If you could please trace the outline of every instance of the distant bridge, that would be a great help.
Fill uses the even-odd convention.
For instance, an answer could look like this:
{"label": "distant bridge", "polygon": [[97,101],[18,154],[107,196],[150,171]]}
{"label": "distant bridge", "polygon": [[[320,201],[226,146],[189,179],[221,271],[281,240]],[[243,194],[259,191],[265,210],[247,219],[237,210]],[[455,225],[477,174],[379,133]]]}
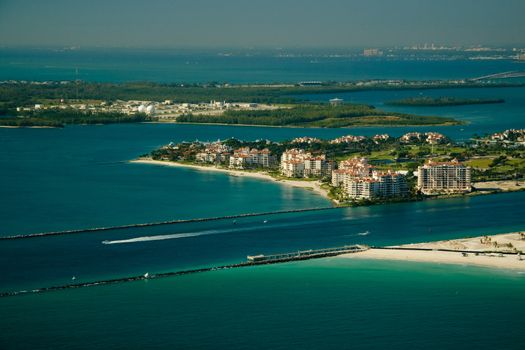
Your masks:
{"label": "distant bridge", "polygon": [[491,79],[503,79],[514,78],[525,77],[525,71],[507,71],[509,72],[504,72],[493,74],[483,76],[469,79],[469,80],[473,81],[477,81]]}

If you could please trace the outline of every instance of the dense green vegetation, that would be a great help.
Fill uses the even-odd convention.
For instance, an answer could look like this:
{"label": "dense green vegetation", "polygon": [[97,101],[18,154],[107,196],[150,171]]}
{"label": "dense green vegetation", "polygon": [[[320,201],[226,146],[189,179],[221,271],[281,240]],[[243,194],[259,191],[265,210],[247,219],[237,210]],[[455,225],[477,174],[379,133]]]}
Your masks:
{"label": "dense green vegetation", "polygon": [[398,113],[389,113],[378,110],[371,106],[350,104],[335,106],[324,104],[302,104],[291,107],[272,110],[242,111],[227,111],[221,115],[184,115],[177,118],[177,122],[196,123],[212,123],[279,126],[328,127],[343,127],[373,125],[430,125],[459,124],[459,122],[451,118],[418,116]]}
{"label": "dense green vegetation", "polygon": [[42,110],[42,111],[27,113],[23,115],[12,117],[4,117],[0,118],[0,125],[19,127],[39,126],[56,127],[62,127],[68,124],[99,124],[122,123],[142,122],[148,120],[145,114],[128,115],[120,113],[98,112],[99,113],[84,112],[76,110]]}
{"label": "dense green vegetation", "polygon": [[445,81],[404,81],[397,84],[392,84],[388,82],[377,82],[366,84],[359,82],[350,82],[342,83],[330,82],[315,86],[285,85],[231,85],[215,83],[201,84],[167,84],[144,82],[116,83],[74,82],[51,82],[43,84],[21,83],[6,83],[0,84],[0,109],[13,108],[17,106],[30,105],[48,100],[70,99],[118,100],[152,100],[161,101],[169,98],[177,102],[197,103],[210,101],[210,99],[230,102],[281,103],[297,102],[303,94],[335,93],[365,90],[394,89],[425,89],[479,87],[502,87],[523,86],[523,84],[471,82],[460,83]]}
{"label": "dense green vegetation", "polygon": [[412,97],[403,99],[386,102],[385,104],[395,106],[419,106],[423,107],[452,106],[456,106],[476,104],[493,104],[502,103],[506,102],[502,99],[492,99],[470,98],[442,97],[433,98],[431,97]]}
{"label": "dense green vegetation", "polygon": [[[313,86],[289,85],[231,85],[219,83],[197,84],[167,84],[144,82],[118,83],[104,83],[73,81],[63,82],[29,83],[23,82],[5,82],[0,84],[0,116],[18,116],[16,108],[32,106],[36,104],[55,104],[62,99],[68,102],[92,100],[98,101],[137,100],[162,101],[168,99],[175,102],[198,103],[214,100],[230,102],[279,103],[301,104],[288,112],[284,111],[246,115],[242,115],[232,112],[225,115],[223,120],[212,120],[204,121],[205,117],[184,117],[194,119],[190,122],[211,122],[241,124],[284,125],[295,125],[327,127],[339,127],[359,125],[432,125],[453,122],[432,117],[422,117],[403,115],[385,114],[365,106],[346,106],[347,110],[339,114],[331,114],[316,107],[308,111],[302,96],[310,94],[339,93],[363,90],[460,88],[471,87],[503,87],[524,86],[520,84],[475,82],[430,81],[370,82],[347,82],[343,83],[329,82]],[[17,126],[32,125],[46,125],[53,126],[74,123],[97,123],[142,121],[143,117],[131,117],[102,113],[81,115],[71,112],[72,116],[66,116],[59,111],[53,111],[54,115],[37,113],[23,118],[0,118],[0,124]]]}

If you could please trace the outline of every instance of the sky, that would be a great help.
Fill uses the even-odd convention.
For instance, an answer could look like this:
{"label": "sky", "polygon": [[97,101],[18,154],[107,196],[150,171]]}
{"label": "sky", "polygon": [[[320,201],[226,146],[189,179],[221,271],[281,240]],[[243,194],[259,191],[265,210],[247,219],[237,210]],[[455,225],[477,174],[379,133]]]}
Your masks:
{"label": "sky", "polygon": [[277,0],[0,0],[0,46],[29,46],[40,47],[51,46],[172,48],[181,47],[363,47],[407,45],[430,43],[457,45],[525,45],[525,0]]}

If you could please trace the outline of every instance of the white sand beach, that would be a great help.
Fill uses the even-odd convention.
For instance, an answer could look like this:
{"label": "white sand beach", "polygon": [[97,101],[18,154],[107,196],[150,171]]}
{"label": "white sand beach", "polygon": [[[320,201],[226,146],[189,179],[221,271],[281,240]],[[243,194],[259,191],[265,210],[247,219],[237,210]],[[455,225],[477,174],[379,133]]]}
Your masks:
{"label": "white sand beach", "polygon": [[[415,248],[446,249],[457,250],[457,252],[440,251],[436,250],[430,251],[407,250],[397,249],[370,249],[363,252],[341,255],[340,258],[355,259],[370,259],[423,262],[449,264],[472,265],[496,268],[520,270],[525,271],[525,255],[507,255],[498,253],[514,253],[517,251],[521,251],[525,252],[525,233],[521,232],[503,234],[488,236],[483,236],[470,238],[393,246],[393,248]],[[487,253],[467,253],[463,254],[460,250],[467,251],[478,251]]]}
{"label": "white sand beach", "polygon": [[280,179],[277,179],[268,174],[260,172],[254,171],[233,170],[215,167],[216,166],[204,166],[189,164],[184,164],[175,162],[154,160],[149,158],[140,158],[129,162],[136,163],[157,165],[188,168],[200,171],[206,171],[219,172],[238,177],[247,177],[276,182],[285,185],[310,190],[337,204],[337,202],[328,196],[328,191],[321,187],[321,183],[318,181],[308,181]]}

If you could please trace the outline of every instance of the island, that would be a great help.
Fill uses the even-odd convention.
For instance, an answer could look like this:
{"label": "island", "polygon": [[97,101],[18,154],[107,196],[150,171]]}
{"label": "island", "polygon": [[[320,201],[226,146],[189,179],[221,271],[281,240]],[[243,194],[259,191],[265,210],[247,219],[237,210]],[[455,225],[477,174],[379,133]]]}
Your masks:
{"label": "island", "polygon": [[386,134],[379,134],[371,137],[348,135],[331,140],[305,137],[279,142],[264,140],[251,141],[230,139],[211,142],[193,141],[168,144],[132,162],[192,168],[198,170],[223,172],[235,176],[251,177],[309,189],[331,200],[337,205],[367,205],[393,202],[421,200],[429,198],[446,198],[453,196],[488,194],[499,192],[525,190],[525,129],[518,130],[513,129],[481,138],[474,138],[467,142],[455,142],[442,134],[434,132],[410,132],[396,138]]}
{"label": "island", "polygon": [[458,106],[478,104],[497,104],[506,102],[504,99],[484,98],[468,98],[446,97],[434,97],[413,97],[397,100],[385,102],[385,105],[398,106],[430,107]]}
{"label": "island", "polygon": [[21,127],[37,126],[58,127],[71,124],[102,124],[136,122],[209,123],[281,126],[324,127],[432,125],[449,125],[462,123],[451,118],[421,116],[380,111],[371,106],[346,103],[340,99],[316,103],[306,101],[306,95],[331,94],[370,90],[402,90],[425,89],[503,87],[522,87],[523,83],[506,83],[494,81],[451,80],[421,81],[395,80],[374,80],[343,82],[311,82],[260,84],[233,84],[214,82],[204,84],[176,83],[167,84],[144,82],[116,83],[103,83],[76,81],[48,81],[42,82],[20,81],[0,81],[0,126]]}

